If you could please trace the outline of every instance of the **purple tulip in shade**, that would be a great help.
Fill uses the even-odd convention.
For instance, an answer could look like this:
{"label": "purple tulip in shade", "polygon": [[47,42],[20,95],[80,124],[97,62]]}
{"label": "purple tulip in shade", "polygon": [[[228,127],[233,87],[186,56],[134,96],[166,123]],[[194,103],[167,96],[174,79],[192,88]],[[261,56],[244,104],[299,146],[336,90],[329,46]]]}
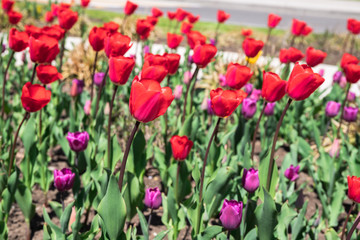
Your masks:
{"label": "purple tulip in shade", "polygon": [[299,177],[298,173],[299,173],[300,166],[297,166],[295,167],[291,164],[289,168],[286,169],[284,173],[285,177],[289,179],[290,181],[294,181]]}
{"label": "purple tulip in shade", "polygon": [[66,137],[69,143],[71,150],[78,152],[84,151],[87,147],[89,139],[89,134],[85,131],[83,132],[73,132],[75,133],[68,132],[67,137]]}
{"label": "purple tulip in shade", "polygon": [[346,77],[344,76],[342,76],[339,82],[339,86],[342,88],[344,88],[346,86],[347,82]]}
{"label": "purple tulip in shade", "polygon": [[6,49],[6,45],[4,44],[2,44],[1,55]]}
{"label": "purple tulip in shade", "polygon": [[242,184],[244,189],[250,193],[255,192],[259,186],[259,181],[258,170],[251,168],[248,170],[245,168],[244,168],[242,180]]}
{"label": "purple tulip in shade", "polygon": [[253,100],[258,101],[260,99],[262,90],[259,90],[254,88],[252,91],[250,96],[248,97],[251,99],[255,99]]}
{"label": "purple tulip in shade", "polygon": [[222,87],[223,87],[227,86],[226,82],[226,78],[225,75],[221,74],[219,74],[219,82],[221,86]]}
{"label": "purple tulip in shade", "polygon": [[241,112],[243,116],[247,119],[251,119],[254,115],[256,112],[257,107],[256,104],[256,100],[250,98],[246,98],[243,100]]}
{"label": "purple tulip in shade", "polygon": [[214,112],[211,106],[212,106],[211,100],[209,97],[207,100],[207,111],[209,115],[214,115]]}
{"label": "purple tulip in shade", "polygon": [[344,108],[343,119],[348,122],[355,122],[357,118],[358,110],[358,108],[348,107],[345,106]]}
{"label": "purple tulip in shade", "polygon": [[63,168],[61,171],[55,169],[54,172],[54,186],[60,191],[66,191],[72,189],[74,183],[75,177],[75,173],[72,173],[71,169],[67,168]]}
{"label": "purple tulip in shade", "polygon": [[340,149],[340,143],[339,139],[335,138],[333,142],[329,151],[329,155],[332,157],[334,157],[336,154],[336,157],[339,157]]}
{"label": "purple tulip in shade", "polygon": [[342,75],[342,72],[340,71],[338,71],[334,73],[333,78],[333,82],[335,83],[339,83],[341,79]]}
{"label": "purple tulip in shade", "polygon": [[77,79],[73,79],[72,82],[71,91],[70,95],[73,97],[74,97],[81,94],[83,91],[84,85],[85,87],[84,81]]}
{"label": "purple tulip in shade", "polygon": [[188,63],[192,64],[193,62],[193,57],[194,56],[190,55],[188,57]]}
{"label": "purple tulip in shade", "polygon": [[174,94],[175,99],[179,100],[180,99],[181,99],[183,88],[183,86],[182,85],[178,85],[175,87]]}
{"label": "purple tulip in shade", "polygon": [[86,115],[90,115],[91,109],[91,100],[87,100],[84,106],[84,112]]}
{"label": "purple tulip in shade", "polygon": [[149,208],[154,209],[158,209],[160,206],[162,202],[162,198],[161,193],[159,189],[160,188],[154,187],[156,188],[150,188],[146,189],[144,201],[144,204]]}
{"label": "purple tulip in shade", "polygon": [[248,95],[248,97],[251,93],[253,89],[253,85],[254,84],[249,83],[245,84],[244,89],[244,90]]}
{"label": "purple tulip in shade", "polygon": [[326,105],[325,112],[326,116],[331,118],[337,116],[337,115],[339,112],[341,107],[341,103],[340,103],[333,101],[328,101]]}
{"label": "purple tulip in shade", "polygon": [[356,97],[356,94],[352,92],[349,92],[347,98],[347,100],[351,102],[355,101]]}
{"label": "purple tulip in shade", "polygon": [[277,102],[271,102],[273,103],[268,102],[266,105],[264,112],[265,115],[268,116],[272,116],[274,114],[274,110],[276,103]]}
{"label": "purple tulip in shade", "polygon": [[95,73],[94,76],[94,81],[95,85],[99,86],[104,82],[104,78],[105,74],[104,72],[97,72],[99,73]]}
{"label": "purple tulip in shade", "polygon": [[220,220],[222,224],[223,227],[229,230],[233,230],[238,228],[240,225],[242,218],[243,203],[242,202],[238,202],[235,200],[229,200],[225,199],[222,208],[220,212]]}

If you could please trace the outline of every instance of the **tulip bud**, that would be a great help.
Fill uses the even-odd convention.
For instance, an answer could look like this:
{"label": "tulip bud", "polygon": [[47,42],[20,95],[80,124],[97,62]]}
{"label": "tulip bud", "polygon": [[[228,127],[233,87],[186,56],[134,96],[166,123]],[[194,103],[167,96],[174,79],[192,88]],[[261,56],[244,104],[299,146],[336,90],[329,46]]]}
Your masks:
{"label": "tulip bud", "polygon": [[143,48],[143,51],[144,55],[150,53],[150,47],[147,45],[146,44]]}
{"label": "tulip bud", "polygon": [[358,203],[360,203],[360,190],[359,192],[360,186],[360,178],[359,178],[355,176],[351,176],[353,177],[348,176],[347,178],[348,182],[348,197],[352,200]]}
{"label": "tulip bud", "polygon": [[217,15],[217,19],[219,23],[224,23],[230,16],[231,15],[222,10],[218,10]]}
{"label": "tulip bud", "polygon": [[191,64],[193,63],[193,55],[188,55],[188,63]]}
{"label": "tulip bud", "polygon": [[249,97],[249,98],[254,100],[257,101],[259,100],[262,93],[262,90],[259,90],[254,88],[252,91],[250,96]]}
{"label": "tulip bud", "polygon": [[356,94],[352,92],[349,92],[347,96],[347,100],[351,102],[355,101],[356,97]]}
{"label": "tulip bud", "polygon": [[344,76],[342,76],[340,80],[339,85],[341,88],[345,88],[345,87],[347,83],[346,77]]}
{"label": "tulip bud", "polygon": [[253,84],[249,83],[247,83],[246,85],[245,83],[244,90],[248,95],[250,95],[253,89]]}
{"label": "tulip bud", "polygon": [[83,91],[84,85],[84,81],[77,79],[73,79],[72,82],[71,90],[70,94],[73,98],[74,97],[81,94]]}
{"label": "tulip bud", "polygon": [[162,202],[162,198],[161,193],[159,189],[160,188],[154,187],[156,188],[150,188],[146,189],[145,193],[144,204],[149,208],[154,209],[158,209],[160,206]]}
{"label": "tulip bud", "polygon": [[340,143],[339,139],[335,138],[333,142],[329,151],[329,155],[332,157],[337,156],[335,157],[339,157],[340,149]]}
{"label": "tulip bud", "polygon": [[325,70],[324,69],[320,69],[318,73],[321,77],[323,77],[325,72]]}
{"label": "tulip bud", "polygon": [[342,104],[334,101],[330,101],[328,102],[327,102],[325,110],[326,116],[332,118],[330,117],[335,117],[339,112],[341,105]]}
{"label": "tulip bud", "polygon": [[348,107],[345,106],[344,108],[343,119],[348,122],[355,122],[357,118],[358,110],[358,108]]}
{"label": "tulip bud", "polygon": [[182,85],[178,85],[175,87],[174,94],[175,99],[179,100],[180,98],[181,100],[182,95],[183,87]]}
{"label": "tulip bud", "polygon": [[238,202],[235,200],[229,200],[225,199],[222,208],[220,212],[220,220],[224,228],[231,230],[237,229],[240,225],[242,218],[243,203],[242,202]]}
{"label": "tulip bud", "polygon": [[274,114],[274,110],[276,103],[277,102],[270,103],[269,101],[266,105],[264,112],[265,115],[268,116],[272,116]]}
{"label": "tulip bud", "polygon": [[245,190],[252,194],[254,192],[258,189],[259,185],[259,181],[258,170],[251,168],[248,170],[245,168],[244,168],[242,180],[242,184]]}
{"label": "tulip bud", "polygon": [[341,79],[342,75],[342,72],[340,71],[336,71],[333,76],[333,82],[335,83],[339,83]]}
{"label": "tulip bud", "polygon": [[170,140],[173,155],[176,161],[177,160],[185,160],[190,152],[193,145],[193,141],[189,140],[187,136],[180,136],[174,135]]}
{"label": "tulip bud", "polygon": [[300,168],[300,166],[297,166],[295,167],[291,164],[289,168],[286,169],[284,173],[285,177],[289,179],[290,181],[294,181],[299,177],[298,173]]}
{"label": "tulip bud", "polygon": [[219,74],[219,78],[220,86],[224,87],[227,86],[226,80],[226,76],[222,74]]}
{"label": "tulip bud", "polygon": [[209,40],[211,45],[216,46],[216,40],[212,38],[209,39],[211,40]]}
{"label": "tulip bud", "polygon": [[64,168],[60,171],[55,169],[54,172],[54,185],[58,190],[59,191],[66,191],[72,189],[74,183],[75,177],[75,173],[72,173],[71,169],[67,168]]}
{"label": "tulip bud", "polygon": [[241,112],[243,116],[247,119],[251,119],[254,115],[256,112],[257,107],[256,104],[256,100],[249,98],[245,98],[243,102]]}
{"label": "tulip bud", "polygon": [[87,147],[89,139],[89,134],[85,131],[83,132],[73,132],[75,133],[68,132],[67,137],[66,137],[68,141],[70,147],[72,151],[79,152],[84,151]]}
{"label": "tulip bud", "polygon": [[105,82],[104,75],[105,77],[105,73],[103,72],[98,72],[94,74],[94,81],[95,85],[100,86]]}
{"label": "tulip bud", "polygon": [[84,112],[86,115],[90,115],[91,109],[91,101],[89,100],[87,100],[84,106]]}
{"label": "tulip bud", "polygon": [[192,73],[190,71],[186,71],[184,74],[184,80],[183,80],[186,85],[188,85],[190,81],[190,80],[192,77]]}

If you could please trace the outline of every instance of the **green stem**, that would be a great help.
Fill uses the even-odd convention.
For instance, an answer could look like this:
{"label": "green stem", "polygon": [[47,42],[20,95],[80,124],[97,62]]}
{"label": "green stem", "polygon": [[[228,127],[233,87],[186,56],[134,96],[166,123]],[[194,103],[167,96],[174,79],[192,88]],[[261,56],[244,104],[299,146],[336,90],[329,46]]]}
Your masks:
{"label": "green stem", "polygon": [[256,125],[253,136],[252,144],[251,159],[254,160],[254,155],[255,147],[256,137],[260,122],[264,113],[267,103],[265,100],[264,101],[263,105],[262,110],[258,119]]}
{"label": "green stem", "polygon": [[337,130],[337,138],[340,138],[340,134],[342,123],[343,118],[344,108],[347,102],[347,98],[351,85],[350,83],[347,83],[347,86],[346,93],[341,106],[341,112],[339,126]]}
{"label": "green stem", "polygon": [[355,221],[348,234],[346,239],[349,240],[351,240],[351,237],[356,228],[359,224],[360,222],[360,216],[358,216]]}
{"label": "green stem", "polygon": [[178,160],[177,163],[178,161],[177,166],[177,172],[175,186],[175,198],[178,205],[180,201],[179,198],[178,187],[179,181],[179,177],[181,166],[181,161]]}
{"label": "green stem", "polygon": [[61,44],[60,55],[60,59],[59,72],[61,73],[62,70],[63,60],[65,48],[66,34],[68,33],[65,31],[63,39]]}
{"label": "green stem", "polygon": [[110,170],[112,166],[111,151],[111,130],[112,114],[113,106],[116,95],[118,89],[118,85],[115,85],[112,97],[110,104],[109,116],[108,123],[108,128],[107,145],[107,159],[108,167]]}
{"label": "green stem", "polygon": [[350,215],[352,211],[355,206],[355,202],[353,202],[347,214],[346,220],[345,220],[342,231],[341,235],[340,240],[344,240],[343,239],[345,235],[346,228]]}
{"label": "green stem", "polygon": [[101,96],[102,91],[105,84],[106,84],[105,81],[108,74],[109,68],[108,66],[107,69],[106,68],[105,74],[103,78],[102,83],[99,88],[98,93],[97,99],[96,101],[96,105],[94,118],[95,120],[99,109],[99,104]]}
{"label": "green stem", "polygon": [[[3,81],[2,98],[2,103],[1,116],[3,119],[5,108],[5,94],[7,75],[11,62],[14,56],[14,54],[15,52],[11,50],[10,58],[9,59],[5,70],[3,76]],[[1,44],[1,49],[2,47],[2,42]]]}
{"label": "green stem", "polygon": [[187,87],[185,95],[183,110],[182,121],[183,122],[185,121],[186,113],[187,100],[191,84],[192,84],[193,79],[197,80],[196,79],[197,76],[199,71],[199,67],[197,65],[196,68],[187,86]]}

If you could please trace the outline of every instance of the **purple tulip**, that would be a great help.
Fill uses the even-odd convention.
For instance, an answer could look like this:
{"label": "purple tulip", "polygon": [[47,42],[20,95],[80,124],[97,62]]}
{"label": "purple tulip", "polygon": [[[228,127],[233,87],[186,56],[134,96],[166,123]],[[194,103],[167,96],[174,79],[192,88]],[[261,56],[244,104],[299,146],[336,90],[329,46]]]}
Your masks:
{"label": "purple tulip", "polygon": [[84,81],[77,79],[73,79],[72,82],[71,90],[70,95],[74,97],[81,94],[83,91],[84,85],[85,87]]}
{"label": "purple tulip", "polygon": [[214,115],[214,110],[213,112],[211,100],[209,97],[207,100],[207,111],[209,115]]}
{"label": "purple tulip", "polygon": [[181,100],[182,95],[183,87],[182,85],[178,85],[175,87],[174,94],[175,99],[179,100],[180,98]]}
{"label": "purple tulip", "polygon": [[246,98],[243,100],[241,112],[243,116],[247,119],[251,119],[254,115],[256,112],[257,108],[256,104],[256,100],[250,98]]}
{"label": "purple tulip", "polygon": [[222,87],[223,87],[227,86],[226,81],[226,76],[222,74],[219,74],[219,82],[221,86]]}
{"label": "purple tulip", "polygon": [[159,188],[155,187],[156,188],[150,188],[146,189],[144,201],[144,204],[149,208],[154,209],[158,209],[160,206],[162,202],[161,192],[160,192]]}
{"label": "purple tulip", "polygon": [[300,166],[297,166],[295,167],[291,164],[289,168],[286,169],[284,173],[285,177],[289,179],[290,181],[294,181],[299,177],[298,173],[300,168]]}
{"label": "purple tulip", "polygon": [[212,38],[209,39],[211,45],[216,46],[216,40]]}
{"label": "purple tulip", "polygon": [[329,153],[330,156],[333,157],[336,155],[336,157],[339,157],[340,149],[340,143],[339,139],[335,138],[328,153]]}
{"label": "purple tulip", "polygon": [[184,80],[183,80],[186,85],[188,85],[192,76],[191,72],[190,71],[186,71],[184,74]]}
{"label": "purple tulip", "polygon": [[340,71],[336,71],[333,76],[333,82],[336,83],[340,83],[341,78],[342,76],[342,72]]}
{"label": "purple tulip", "polygon": [[190,55],[188,57],[188,63],[191,64],[193,63],[193,57],[194,56]]}
{"label": "purple tulip", "polygon": [[103,72],[97,72],[99,73],[95,73],[94,76],[94,81],[95,85],[100,86],[105,82],[104,75],[105,77],[105,73]]}
{"label": "purple tulip", "polygon": [[91,109],[91,100],[87,100],[84,106],[84,112],[86,115],[90,115]]}
{"label": "purple tulip", "polygon": [[328,101],[326,105],[325,112],[326,116],[331,118],[332,117],[336,117],[339,112],[341,107],[341,103],[340,103],[333,101],[329,101],[329,103]]}
{"label": "purple tulip", "polygon": [[56,169],[54,171],[54,185],[58,190],[59,191],[66,191],[72,189],[74,183],[75,177],[75,173],[72,173],[71,169],[67,168],[64,168],[60,171]]}
{"label": "purple tulip", "polygon": [[356,97],[356,94],[352,92],[349,92],[347,96],[347,100],[351,102],[355,101]]}
{"label": "purple tulip", "polygon": [[235,200],[229,200],[225,199],[222,208],[220,212],[220,220],[224,228],[231,230],[237,229],[240,225],[242,218],[243,203],[242,202],[238,202]]}
{"label": "purple tulip", "polygon": [[1,55],[6,49],[6,45],[4,44],[2,44]]}
{"label": "purple tulip", "polygon": [[244,168],[242,180],[242,184],[245,190],[251,193],[255,192],[259,186],[259,181],[258,170],[251,168],[248,170],[245,168]]}
{"label": "purple tulip", "polygon": [[84,151],[87,147],[89,139],[89,134],[85,131],[83,132],[76,132],[74,133],[68,132],[67,137],[66,137],[69,143],[71,150],[78,152]]}
{"label": "purple tulip", "polygon": [[318,75],[319,74],[322,78],[324,75],[325,70],[323,69],[319,69]]}
{"label": "purple tulip", "polygon": [[147,45],[146,44],[143,48],[143,51],[144,55],[149,53],[150,51],[150,47]]}
{"label": "purple tulip", "polygon": [[342,76],[340,80],[339,85],[341,88],[345,88],[345,87],[347,83],[346,77],[344,76]]}
{"label": "purple tulip", "polygon": [[248,95],[250,95],[253,89],[253,84],[249,83],[247,83],[246,85],[245,83],[244,90]]}
{"label": "purple tulip", "polygon": [[258,101],[260,99],[262,90],[259,90],[254,88],[252,91],[250,96],[248,97],[251,99],[255,99],[253,100]]}
{"label": "purple tulip", "polygon": [[265,115],[268,116],[272,116],[274,114],[274,110],[276,103],[277,102],[268,102],[266,105],[264,112]]}
{"label": "purple tulip", "polygon": [[358,108],[351,107],[347,107],[345,106],[344,108],[343,119],[348,122],[355,122],[357,118],[358,110]]}

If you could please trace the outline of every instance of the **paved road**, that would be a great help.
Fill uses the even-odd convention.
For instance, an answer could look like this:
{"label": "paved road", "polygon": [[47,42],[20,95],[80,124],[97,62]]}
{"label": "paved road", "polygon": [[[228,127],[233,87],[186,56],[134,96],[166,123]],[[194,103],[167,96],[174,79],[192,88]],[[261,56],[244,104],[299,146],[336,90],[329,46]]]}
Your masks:
{"label": "paved road", "polygon": [[[279,28],[286,29],[290,28],[292,18],[296,18],[306,21],[314,30],[314,32],[323,32],[326,30],[339,33],[346,32],[346,22],[349,17],[359,18],[360,14],[360,1],[320,0],[250,0],[185,0],[181,1],[177,0],[132,0],[140,5],[136,13],[149,14],[152,6],[156,6],[165,11],[174,11],[177,7],[181,7],[197,15],[200,15],[202,21],[216,21],[216,13],[219,8],[231,14],[231,17],[227,23],[249,26],[260,27],[266,26],[267,17],[270,12],[276,13],[284,18],[279,25]],[[121,12],[125,1],[113,0],[92,0],[91,7],[102,8],[112,11]]]}

